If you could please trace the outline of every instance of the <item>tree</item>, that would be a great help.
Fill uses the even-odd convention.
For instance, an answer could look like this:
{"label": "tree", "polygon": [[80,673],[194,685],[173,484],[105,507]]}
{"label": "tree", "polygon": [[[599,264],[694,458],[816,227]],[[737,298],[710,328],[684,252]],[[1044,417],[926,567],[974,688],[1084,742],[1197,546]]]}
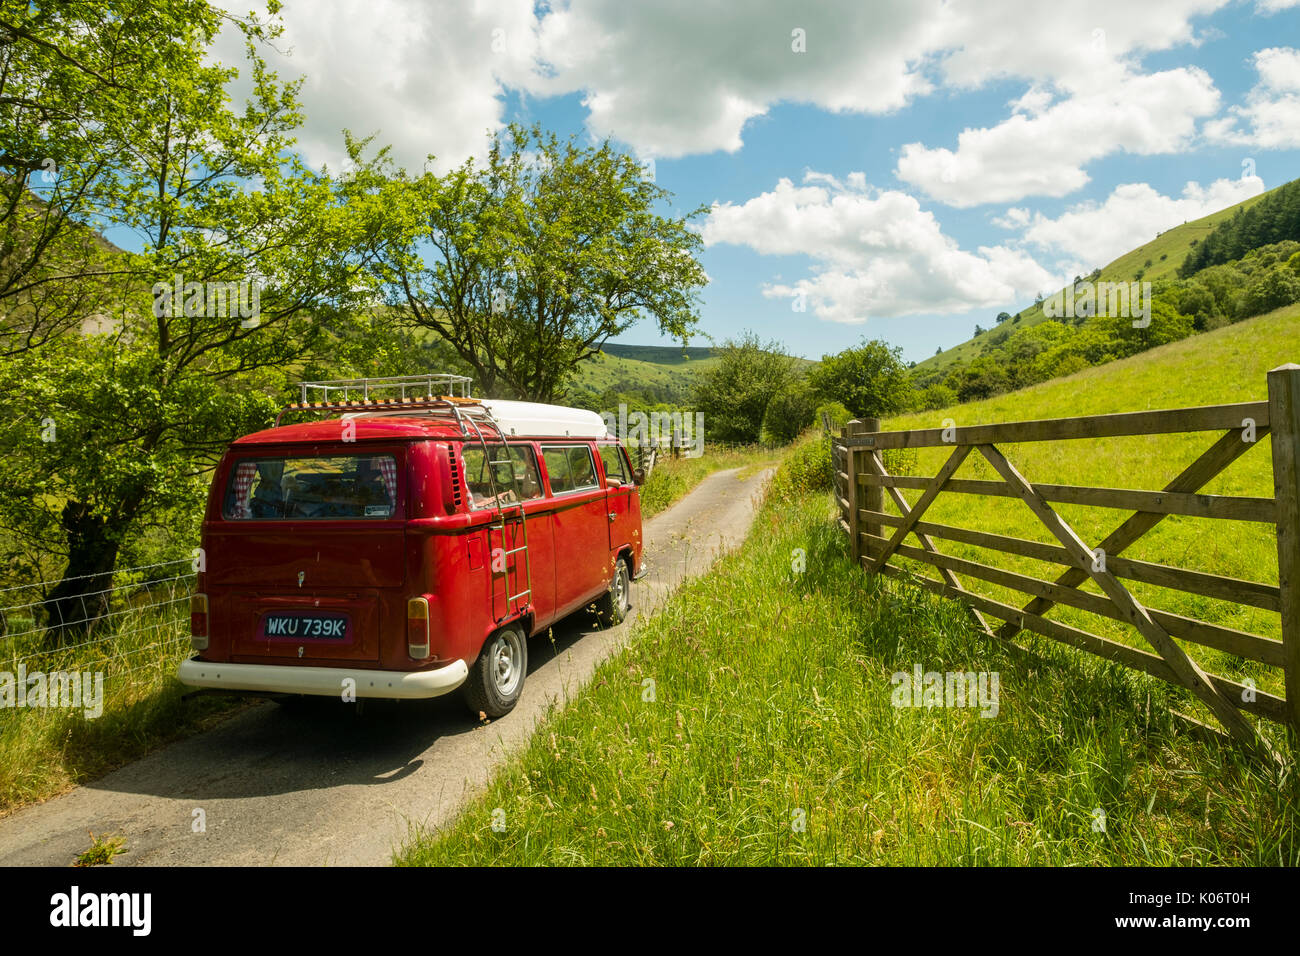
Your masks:
{"label": "tree", "polygon": [[1207,267],[1240,259],[1253,248],[1289,239],[1300,239],[1300,180],[1294,180],[1260,197],[1247,209],[1238,207],[1232,216],[1220,221],[1201,242],[1192,241],[1193,247],[1179,268],[1178,276],[1185,279]]}
{"label": "tree", "polygon": [[814,424],[820,427],[824,425],[823,415],[829,423],[830,430],[833,435],[838,435],[852,418],[852,413],[842,404],[838,402],[830,402],[817,406],[814,415]]}
{"label": "tree", "polygon": [[1005,364],[995,358],[981,356],[960,371],[960,380],[956,391],[961,403],[987,398],[1009,390],[1011,386],[1010,378]]}
{"label": "tree", "polygon": [[764,414],[762,432],[769,441],[780,444],[792,443],[809,425],[814,424],[814,417],[817,405],[817,398],[804,378],[794,378],[784,388],[772,395]]}
{"label": "tree", "polygon": [[717,361],[699,372],[694,394],[696,409],[703,414],[706,434],[716,441],[749,443],[758,441],[769,402],[795,378],[796,363],[778,342],[762,343],[754,333],[748,331],[738,339],[726,341],[718,352]]}
{"label": "tree", "polygon": [[123,546],[147,521],[178,511],[193,516],[203,499],[203,478],[231,437],[267,425],[290,368],[312,355],[358,300],[356,249],[366,247],[333,182],[286,158],[297,123],[296,84],[280,86],[256,52],[253,32],[247,37],[253,82],[252,98],[238,113],[227,106],[225,89],[235,70],[210,65],[204,48],[213,38],[215,20],[201,18],[175,26],[177,47],[162,64],[160,84],[139,90],[139,121],[118,131],[131,148],[118,156],[100,196],[104,216],[145,236],[145,253],[123,256],[137,282],[121,297],[100,334],[71,331],[15,356],[0,382],[22,381],[24,410],[0,436],[0,451],[12,467],[0,492],[0,517],[12,533],[43,537],[50,552],[64,551],[68,563],[45,605],[53,641],[89,627],[107,611],[104,596]]}
{"label": "tree", "polygon": [[0,357],[33,349],[118,302],[131,281],[141,278],[129,261],[101,238],[94,227],[107,222],[123,185],[117,174],[122,163],[130,163],[140,138],[159,117],[151,113],[177,75],[175,64],[191,56],[187,43],[208,44],[224,20],[233,23],[249,38],[268,38],[268,28],[251,16],[243,20],[222,12],[202,0],[81,0],[75,3],[4,3],[0,11]]}
{"label": "tree", "polygon": [[808,374],[809,383],[822,401],[841,401],[859,418],[888,416],[907,407],[912,389],[911,381],[901,359],[901,348],[892,348],[881,340],[863,340],[862,344],[833,355],[826,355]]}
{"label": "tree", "polygon": [[996,322],[1000,324],[1010,319],[1011,319],[1011,315],[1007,312],[1004,311],[997,314],[996,318]]}
{"label": "tree", "polygon": [[957,395],[952,389],[941,383],[936,383],[919,390],[914,398],[913,405],[916,410],[926,411],[944,408],[956,404],[957,400]]}
{"label": "tree", "polygon": [[[427,170],[415,179],[394,168],[383,149],[353,182],[359,208],[366,208],[381,239],[372,269],[392,304],[404,310],[408,320],[447,341],[474,372],[481,388],[490,394],[501,388],[514,396],[539,401],[555,400],[579,363],[596,355],[608,339],[627,330],[647,314],[655,319],[660,331],[686,342],[697,321],[697,291],[707,280],[696,257],[703,242],[687,225],[703,208],[676,219],[656,211],[671,195],[644,177],[641,164],[606,143],[585,149],[538,129],[513,126],[494,140],[481,167],[472,158],[442,178]],[[349,151],[359,164],[365,143],[349,139]]]}
{"label": "tree", "polygon": [[1300,300],[1300,279],[1285,264],[1279,264],[1259,275],[1247,286],[1240,305],[1240,314],[1242,318],[1264,313]]}

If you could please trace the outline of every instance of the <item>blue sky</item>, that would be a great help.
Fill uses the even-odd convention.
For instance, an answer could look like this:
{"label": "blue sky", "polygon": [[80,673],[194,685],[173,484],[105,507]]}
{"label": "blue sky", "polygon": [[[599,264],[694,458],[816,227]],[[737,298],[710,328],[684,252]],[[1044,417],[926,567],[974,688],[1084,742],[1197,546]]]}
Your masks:
{"label": "blue sky", "polygon": [[[607,137],[654,165],[655,177],[683,210],[706,204],[703,264],[712,281],[702,294],[700,330],[720,341],[748,329],[813,359],[868,338],[884,338],[914,361],[961,341],[1004,309],[1011,312],[1181,221],[1204,215],[1300,175],[1300,0],[1121,0],[1030,2],[826,2],[809,11],[791,3],[712,4],[699,0],[630,6],[613,0],[430,2],[383,0],[289,3],[284,11],[286,55],[274,64],[283,76],[305,73],[302,155],[314,164],[341,162],[341,128],[378,135],[410,167],[432,152],[443,169],[480,150],[487,132],[516,119],[593,141]],[[619,340],[635,344],[660,343],[648,318]]]}

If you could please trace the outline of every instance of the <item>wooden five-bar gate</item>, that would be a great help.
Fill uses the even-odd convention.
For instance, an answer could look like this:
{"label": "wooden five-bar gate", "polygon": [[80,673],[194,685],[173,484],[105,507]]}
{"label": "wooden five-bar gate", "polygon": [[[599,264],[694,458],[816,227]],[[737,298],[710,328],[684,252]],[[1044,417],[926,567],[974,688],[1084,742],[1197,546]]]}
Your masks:
{"label": "wooden five-bar gate", "polygon": [[[873,572],[911,578],[930,591],[962,600],[985,633],[1008,641],[1023,628],[1190,689],[1235,739],[1268,749],[1242,711],[1300,729],[1300,477],[1296,468],[1300,440],[1300,365],[1286,365],[1267,373],[1268,401],[1023,422],[882,432],[879,420],[852,421],[833,445],[836,496],[855,560]],[[1020,443],[1197,432],[1219,433],[1209,446],[1159,491],[1033,483],[1014,466],[997,446]],[[1119,556],[1170,514],[1266,523],[1276,529],[1279,584],[1243,580]],[[927,509],[944,492],[1020,498],[1059,544],[924,521]],[[1280,640],[1143,606],[1122,581],[1135,581],[1280,613]],[[1254,498],[1199,494],[1201,487],[1271,434],[1274,497]],[[1213,648],[1283,670],[1285,698],[1204,670],[1177,641]],[[935,538],[1065,566],[1052,581],[939,552]],[[1046,617],[1055,605],[1065,605],[1131,625],[1152,650],[1129,646]],[[1090,505],[1132,512],[1099,541],[1089,544],[1052,508],[1052,503]],[[885,471],[885,450],[924,447],[953,449],[934,477],[899,477]],[[1030,600],[1019,608],[967,590],[958,576],[973,578],[1028,594]],[[959,466],[971,455],[983,456],[1001,478],[997,481],[954,479]],[[938,578],[911,575],[890,562],[898,556],[924,562],[937,570]],[[899,489],[919,490],[920,497],[910,506]],[[883,508],[886,492],[899,512],[893,515]],[[1079,589],[1088,580],[1096,581],[1100,594]],[[989,626],[985,614],[1004,623]]]}

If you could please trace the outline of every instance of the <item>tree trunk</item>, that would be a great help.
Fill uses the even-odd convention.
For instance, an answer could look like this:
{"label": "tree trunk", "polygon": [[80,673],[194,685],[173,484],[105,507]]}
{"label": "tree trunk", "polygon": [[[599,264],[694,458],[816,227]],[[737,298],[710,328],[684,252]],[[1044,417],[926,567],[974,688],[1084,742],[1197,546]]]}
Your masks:
{"label": "tree trunk", "polygon": [[109,595],[119,548],[119,538],[111,533],[106,519],[93,513],[90,507],[84,503],[69,501],[63,508],[61,520],[69,545],[69,562],[60,583],[54,588],[46,602],[47,620],[46,644],[53,649],[61,646],[67,638],[84,635],[109,613]]}

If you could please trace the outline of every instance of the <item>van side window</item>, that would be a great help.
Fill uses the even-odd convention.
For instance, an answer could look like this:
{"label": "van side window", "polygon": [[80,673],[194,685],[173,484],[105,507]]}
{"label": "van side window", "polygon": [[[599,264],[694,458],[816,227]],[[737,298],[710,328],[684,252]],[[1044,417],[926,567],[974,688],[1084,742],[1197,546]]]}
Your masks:
{"label": "van side window", "polygon": [[623,455],[618,445],[599,445],[599,452],[604,468],[607,480],[611,478],[619,479],[625,485],[630,483]]}
{"label": "van side window", "polygon": [[[488,444],[486,458],[482,447],[466,444],[462,449],[466,482],[471,496],[471,507],[475,509],[489,508],[543,496],[540,477],[533,449],[529,446]],[[493,498],[493,480],[497,497]]]}
{"label": "van side window", "polygon": [[575,490],[597,487],[597,481],[594,460],[589,446],[574,446],[568,449],[570,468]]}
{"label": "van side window", "polygon": [[574,490],[574,485],[571,474],[566,447],[548,447],[544,446],[542,450],[543,459],[546,465],[552,494],[560,494]]}

